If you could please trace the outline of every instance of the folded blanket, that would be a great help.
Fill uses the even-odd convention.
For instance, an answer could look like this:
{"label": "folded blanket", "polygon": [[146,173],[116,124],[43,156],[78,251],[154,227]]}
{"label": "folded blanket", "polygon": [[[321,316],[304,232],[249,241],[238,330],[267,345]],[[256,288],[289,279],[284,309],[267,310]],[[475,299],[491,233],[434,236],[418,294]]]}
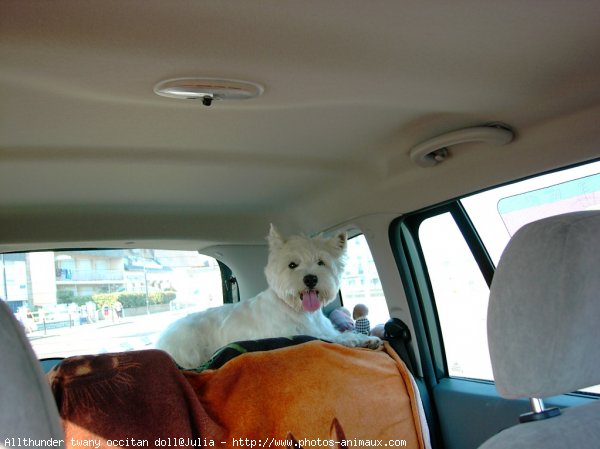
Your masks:
{"label": "folded blanket", "polygon": [[386,345],[385,351],[350,348],[320,341],[309,342],[271,351],[242,353],[217,369],[209,369],[202,372],[180,371],[166,353],[154,350],[69,358],[48,374],[64,424],[67,448],[96,447],[189,447],[193,446],[258,447],[282,445],[290,432],[308,449],[312,443],[332,439],[332,422],[338,422],[346,438],[357,445],[362,441],[375,446],[378,439],[385,445],[390,440],[403,440],[410,448],[424,448],[418,406],[411,379],[404,365]]}
{"label": "folded blanket", "polygon": [[157,447],[156,441],[167,436],[189,439],[198,438],[202,420],[207,419],[195,393],[168,354],[158,350],[146,350],[121,353],[71,357],[66,359],[49,372],[48,377],[64,426],[66,448],[87,448],[132,447],[136,442],[147,441],[149,447]]}

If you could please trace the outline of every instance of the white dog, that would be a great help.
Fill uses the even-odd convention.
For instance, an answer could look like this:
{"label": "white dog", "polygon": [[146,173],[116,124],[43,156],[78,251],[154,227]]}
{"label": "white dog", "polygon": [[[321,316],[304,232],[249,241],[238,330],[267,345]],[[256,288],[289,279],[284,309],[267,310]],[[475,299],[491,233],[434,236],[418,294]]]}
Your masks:
{"label": "white dog", "polygon": [[268,240],[270,250],[265,273],[269,288],[253,298],[233,304],[228,304],[189,315],[171,324],[158,339],[156,347],[169,353],[179,365],[185,368],[195,368],[208,360],[218,348],[235,341],[296,335],[307,335],[351,346],[378,348],[381,344],[381,339],[352,332],[339,333],[320,310],[336,297],[346,258],[347,236],[343,233],[333,238],[294,236],[284,239],[271,224]]}

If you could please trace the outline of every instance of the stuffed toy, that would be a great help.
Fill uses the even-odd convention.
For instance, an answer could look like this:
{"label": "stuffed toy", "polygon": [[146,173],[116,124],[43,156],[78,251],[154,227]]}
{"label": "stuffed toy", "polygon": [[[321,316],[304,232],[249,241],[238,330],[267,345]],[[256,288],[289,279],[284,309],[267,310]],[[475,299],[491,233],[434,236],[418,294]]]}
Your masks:
{"label": "stuffed toy", "polygon": [[369,335],[370,331],[370,323],[367,317],[368,315],[368,308],[363,304],[357,304],[353,310],[353,317],[355,321],[355,331],[364,334]]}
{"label": "stuffed toy", "polygon": [[355,329],[354,322],[348,309],[341,307],[335,309],[330,313],[329,318],[333,324],[336,329],[341,332],[352,331]]}

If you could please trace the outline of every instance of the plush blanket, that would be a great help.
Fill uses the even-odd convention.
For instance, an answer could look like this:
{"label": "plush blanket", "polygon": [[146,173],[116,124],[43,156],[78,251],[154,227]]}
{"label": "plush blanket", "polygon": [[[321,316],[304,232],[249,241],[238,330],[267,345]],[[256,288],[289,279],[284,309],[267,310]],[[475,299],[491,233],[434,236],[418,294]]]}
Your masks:
{"label": "plush blanket", "polygon": [[154,350],[76,357],[65,360],[48,375],[64,425],[67,448],[152,447],[220,446],[225,447],[276,447],[285,444],[290,433],[305,447],[320,447],[340,438],[333,428],[342,428],[342,437],[355,445],[387,445],[389,441],[412,448],[425,448],[415,390],[405,366],[387,345],[384,351],[350,348],[320,341],[308,342],[270,351],[245,352],[229,360],[217,369],[207,369],[201,372],[179,370],[166,353]]}

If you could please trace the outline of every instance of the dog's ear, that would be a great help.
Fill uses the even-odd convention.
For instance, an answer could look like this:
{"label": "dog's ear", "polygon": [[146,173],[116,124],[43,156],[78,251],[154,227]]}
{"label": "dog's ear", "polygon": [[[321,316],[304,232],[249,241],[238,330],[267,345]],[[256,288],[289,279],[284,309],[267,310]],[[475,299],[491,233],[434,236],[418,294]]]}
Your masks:
{"label": "dog's ear", "polygon": [[267,236],[267,240],[271,249],[274,249],[282,247],[285,242],[283,238],[275,226],[274,226],[271,222],[269,235]]}
{"label": "dog's ear", "polygon": [[343,232],[338,234],[338,235],[331,239],[331,243],[334,248],[339,249],[342,253],[345,252],[347,244],[348,237],[346,232]]}

